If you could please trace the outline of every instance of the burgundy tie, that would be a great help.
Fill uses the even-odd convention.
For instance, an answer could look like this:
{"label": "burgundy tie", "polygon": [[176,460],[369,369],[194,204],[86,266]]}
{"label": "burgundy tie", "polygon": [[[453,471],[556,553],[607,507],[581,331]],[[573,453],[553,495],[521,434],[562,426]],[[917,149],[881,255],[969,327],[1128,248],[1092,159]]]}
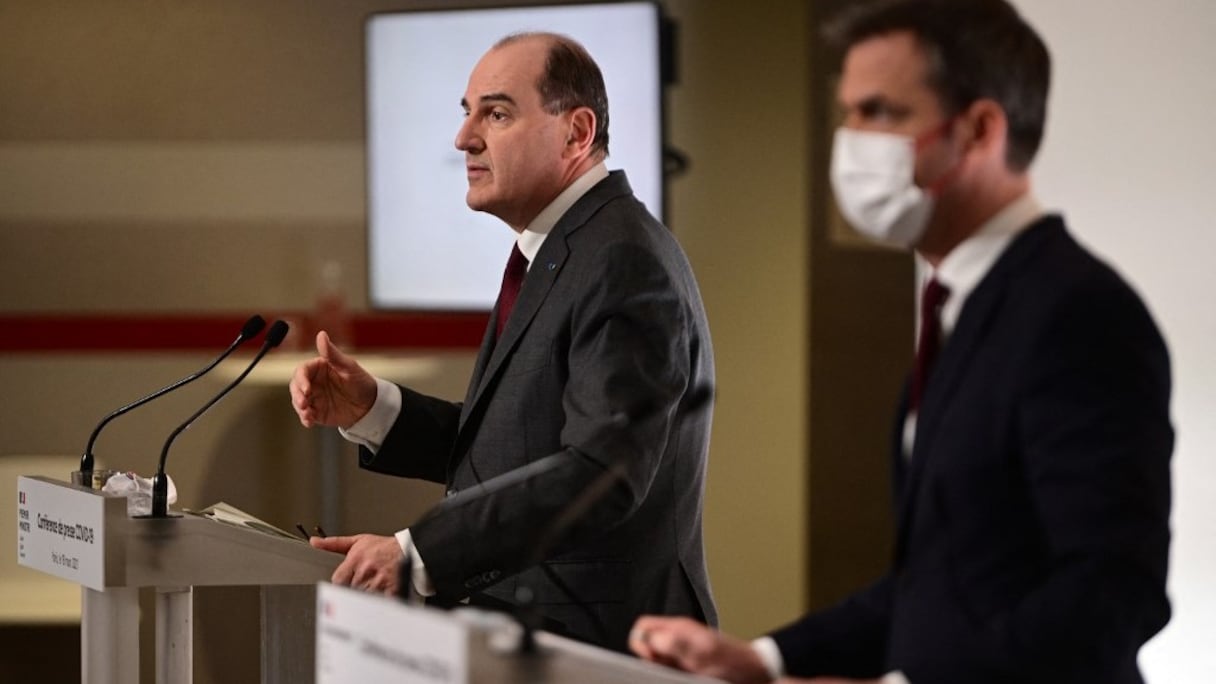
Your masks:
{"label": "burgundy tie", "polygon": [[502,284],[497,303],[496,334],[496,339],[500,337],[512,311],[525,276],[527,271],[528,262],[516,244],[513,248],[504,272]]}
{"label": "burgundy tie", "polygon": [[910,409],[915,412],[920,404],[940,346],[941,339],[941,308],[951,292],[936,279],[931,279],[926,286],[922,295],[921,306],[921,327],[917,347],[910,391]]}

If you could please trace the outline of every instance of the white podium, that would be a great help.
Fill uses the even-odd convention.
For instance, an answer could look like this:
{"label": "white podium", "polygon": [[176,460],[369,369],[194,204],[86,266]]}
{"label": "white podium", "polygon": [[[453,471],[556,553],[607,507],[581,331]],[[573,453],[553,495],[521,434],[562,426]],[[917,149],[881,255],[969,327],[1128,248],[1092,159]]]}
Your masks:
{"label": "white podium", "polygon": [[157,684],[183,684],[193,680],[193,640],[194,586],[260,586],[261,681],[268,684],[358,684],[428,682],[518,684],[570,682],[686,684],[709,681],[544,632],[535,633],[536,651],[520,654],[502,646],[517,625],[505,616],[470,610],[447,612],[405,605],[396,600],[327,584],[342,556],[314,549],[304,541],[189,513],[166,519],[129,518],[124,498],[46,477],[17,477],[17,563],[81,585],[81,681],[87,684],[130,684],[139,681],[140,588],[155,589],[155,666]]}
{"label": "white podium", "polygon": [[46,477],[18,477],[18,563],[81,585],[82,682],[89,684],[128,684],[139,680],[139,588],[152,587],[156,592],[156,679],[159,684],[192,682],[194,586],[260,586],[261,680],[266,684],[312,682],[314,675],[316,582],[328,580],[342,556],[314,549],[305,542],[191,514],[165,519],[128,518],[125,499]]}
{"label": "white podium", "polygon": [[404,605],[398,600],[322,583],[317,594],[316,684],[562,684],[566,683],[631,684],[646,682],[657,684],[703,684],[720,681],[691,675],[541,631],[535,633],[535,649],[525,653],[516,649],[522,629],[510,616],[469,608],[441,611],[432,608]]}

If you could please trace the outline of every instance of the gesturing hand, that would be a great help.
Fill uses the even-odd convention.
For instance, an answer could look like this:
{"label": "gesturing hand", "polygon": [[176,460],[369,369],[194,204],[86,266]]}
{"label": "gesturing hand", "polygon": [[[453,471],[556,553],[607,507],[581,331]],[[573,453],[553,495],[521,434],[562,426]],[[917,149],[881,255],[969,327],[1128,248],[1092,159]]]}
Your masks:
{"label": "gesturing hand", "polygon": [[377,392],[376,379],[333,344],[326,332],[322,331],[317,334],[316,343],[319,356],[297,367],[290,383],[291,403],[304,427],[322,425],[349,428],[365,415],[375,403]]}

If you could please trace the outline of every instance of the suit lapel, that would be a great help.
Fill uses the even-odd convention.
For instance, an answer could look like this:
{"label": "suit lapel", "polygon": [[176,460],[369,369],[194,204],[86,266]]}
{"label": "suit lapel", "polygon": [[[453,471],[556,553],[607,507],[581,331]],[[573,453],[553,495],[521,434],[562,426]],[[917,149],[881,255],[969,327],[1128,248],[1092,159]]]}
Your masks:
{"label": "suit lapel", "polygon": [[481,380],[484,376],[489,360],[494,348],[494,332],[496,323],[497,309],[497,304],[491,312],[471,377],[461,412],[460,425],[463,426],[473,402],[474,397],[481,384]]}
{"label": "suit lapel", "polygon": [[[509,320],[500,338],[494,344],[492,327],[487,333],[487,344],[483,344],[483,351],[478,360],[470,395],[462,412],[460,428],[463,432],[464,425],[471,412],[480,402],[505,361],[513,352],[550,292],[569,252],[564,240],[557,235],[551,235],[544,243],[529,269]],[[484,353],[490,344],[492,348],[488,356]]]}
{"label": "suit lapel", "polygon": [[511,316],[500,338],[495,345],[493,338],[494,317],[492,316],[481,349],[462,411],[454,462],[460,458],[467,443],[466,425],[474,413],[487,398],[489,391],[504,363],[514,351],[549,295],[570,254],[567,238],[579,229],[609,201],[633,193],[623,172],[614,171],[585,194],[559,220],[543,244],[529,268]]}
{"label": "suit lapel", "polygon": [[901,556],[909,533],[922,480],[934,452],[933,443],[944,413],[949,409],[956,387],[965,375],[978,349],[983,343],[1017,273],[1043,242],[1059,232],[1047,229],[1059,224],[1059,218],[1050,217],[1030,227],[1014,240],[965,302],[955,329],[941,350],[930,382],[927,386],[920,408],[910,462],[906,468],[907,476],[903,485],[897,539],[897,558]]}

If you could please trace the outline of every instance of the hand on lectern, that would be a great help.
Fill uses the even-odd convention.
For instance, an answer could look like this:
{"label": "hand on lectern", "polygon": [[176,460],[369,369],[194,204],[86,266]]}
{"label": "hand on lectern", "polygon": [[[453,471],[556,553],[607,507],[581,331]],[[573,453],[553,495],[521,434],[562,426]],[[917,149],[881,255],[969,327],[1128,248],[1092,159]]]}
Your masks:
{"label": "hand on lectern", "polygon": [[718,678],[734,684],[758,684],[772,680],[764,663],[747,642],[737,639],[689,618],[679,617],[642,616],[635,623],[629,636],[629,648],[643,659],[696,674]]}
{"label": "hand on lectern", "polygon": [[310,537],[310,543],[313,547],[346,555],[345,559],[334,572],[331,578],[333,583],[367,591],[396,595],[398,590],[398,578],[401,564],[404,560],[404,553],[396,538],[367,534],[333,537]]}
{"label": "hand on lectern", "polygon": [[324,330],[317,334],[316,343],[319,356],[297,367],[290,383],[292,405],[305,428],[320,425],[348,428],[364,416],[374,404],[377,396],[377,384],[375,378],[336,346]]}
{"label": "hand on lectern", "polygon": [[[850,679],[847,677],[813,677],[809,679],[798,679],[791,677],[783,677],[780,679],[775,680],[775,684],[884,684],[889,681],[885,679]],[[902,682],[901,678],[892,681],[895,682]]]}

